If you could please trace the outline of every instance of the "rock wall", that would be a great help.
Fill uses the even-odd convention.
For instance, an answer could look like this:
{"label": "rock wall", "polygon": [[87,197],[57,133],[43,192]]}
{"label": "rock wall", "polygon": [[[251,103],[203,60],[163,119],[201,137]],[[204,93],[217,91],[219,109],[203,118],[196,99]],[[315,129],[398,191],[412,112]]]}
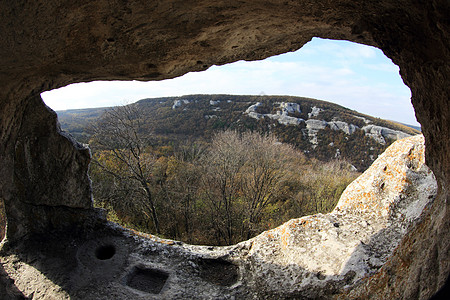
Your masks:
{"label": "rock wall", "polygon": [[[419,223],[413,226],[381,269],[362,284],[349,291],[348,295],[356,298],[365,296],[426,298],[444,284],[450,269],[449,239],[450,113],[448,108],[450,64],[449,29],[450,3],[445,0],[416,1],[410,0],[365,1],[361,0],[315,1],[248,0],[240,1],[128,1],[113,0],[85,1],[52,0],[46,1],[0,1],[0,58],[0,201],[4,201],[7,218],[7,237],[10,248],[32,234],[72,228],[83,231],[86,222],[94,226],[98,218],[92,208],[87,173],[89,159],[88,150],[59,133],[55,115],[42,104],[38,93],[71,83],[95,80],[159,80],[179,76],[187,72],[204,70],[214,64],[224,64],[242,59],[255,60],[298,49],[313,37],[344,39],[378,47],[399,66],[402,77],[412,92],[412,101],[426,140],[427,165],[434,171],[438,184],[438,194],[433,204],[424,211]],[[401,292],[405,286],[408,293]]]}
{"label": "rock wall", "polygon": [[67,136],[61,136],[55,113],[45,106],[39,95],[29,97],[20,104],[22,112],[9,115],[1,120],[8,123],[3,125],[10,131],[10,142],[3,145],[7,156],[2,156],[1,189],[8,221],[7,226],[8,238],[21,237],[30,232],[46,231],[53,228],[68,227],[84,221],[83,216],[91,214],[92,206],[90,181],[87,175],[87,170],[90,159],[90,153],[89,149]]}

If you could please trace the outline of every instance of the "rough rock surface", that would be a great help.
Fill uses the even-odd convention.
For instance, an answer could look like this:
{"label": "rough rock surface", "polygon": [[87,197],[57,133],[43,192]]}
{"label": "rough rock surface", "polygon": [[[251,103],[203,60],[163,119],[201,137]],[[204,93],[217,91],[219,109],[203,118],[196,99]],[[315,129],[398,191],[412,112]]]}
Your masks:
{"label": "rough rock surface", "polygon": [[[349,290],[347,296],[355,298],[428,298],[446,282],[450,269],[450,213],[449,209],[450,147],[450,111],[447,106],[450,95],[450,34],[450,3],[446,0],[415,1],[411,0],[388,0],[374,1],[352,0],[320,1],[251,0],[186,1],[177,0],[157,1],[86,1],[51,0],[47,1],[0,1],[0,84],[0,201],[4,202],[7,218],[7,243],[10,250],[30,237],[41,236],[43,245],[29,248],[30,254],[47,248],[57,257],[62,257],[71,248],[52,247],[53,232],[78,232],[82,236],[89,236],[89,228],[96,228],[99,219],[92,207],[87,172],[89,159],[88,150],[60,135],[54,114],[43,106],[39,96],[40,92],[76,82],[96,80],[157,80],[179,76],[187,72],[203,70],[211,66],[241,60],[255,60],[298,49],[313,37],[344,39],[378,47],[399,66],[403,80],[411,88],[413,104],[425,137],[427,164],[433,171],[438,183],[438,193],[432,205],[425,210],[419,222],[411,228],[384,265],[361,284]],[[51,266],[38,258],[33,266],[43,273]],[[46,274],[55,285],[65,276]],[[202,266],[223,266],[221,262],[207,261]],[[142,278],[146,272],[137,270],[133,278]],[[17,258],[17,266],[27,261],[26,256]],[[214,272],[202,270],[203,277]],[[164,274],[152,272],[159,278],[164,278]]]}
{"label": "rough rock surface", "polygon": [[301,118],[292,117],[288,115],[290,113],[301,112],[299,104],[295,103],[288,103],[284,102],[278,103],[280,109],[276,111],[276,114],[261,114],[256,111],[258,107],[262,105],[261,101],[256,103],[250,106],[246,109],[245,113],[250,117],[258,120],[265,117],[276,120],[281,124],[286,125],[299,125],[305,121]]}
{"label": "rough rock surface", "polygon": [[[315,118],[322,109],[315,107],[313,107],[311,112],[308,115],[309,120],[289,116],[289,113],[301,113],[300,106],[296,103],[278,103],[279,107],[275,114],[268,114],[258,113],[257,109],[262,105],[261,101],[251,105],[246,109],[245,113],[250,117],[258,120],[265,117],[276,120],[281,124],[286,125],[299,125],[303,123],[306,124],[306,129],[305,133],[309,136],[311,144],[317,145],[318,139],[317,134],[319,130],[324,130],[327,126],[333,130],[340,130],[349,135],[353,134],[359,127],[356,125],[336,120],[330,121],[320,120]],[[385,138],[396,140],[411,136],[409,134],[380,126],[373,125],[367,125],[362,128],[366,135],[374,139],[381,144],[385,144],[386,142]],[[370,123],[370,121],[363,118],[366,121]]]}
{"label": "rough rock surface", "polygon": [[381,143],[384,144],[386,143],[385,138],[396,140],[408,137],[409,135],[402,132],[379,126],[372,125],[368,125],[361,128],[367,133],[365,134],[369,136]]}
{"label": "rough rock surface", "polygon": [[[193,246],[156,238],[144,239],[130,232],[115,232],[118,228],[103,229],[98,233],[93,233],[85,239],[75,236],[56,241],[50,237],[36,238],[21,244],[16,252],[5,251],[1,260],[4,270],[14,282],[17,289],[26,297],[69,299],[135,299],[161,297],[165,299],[210,298],[228,299],[237,298],[278,299],[292,297],[308,299],[329,298],[341,296],[384,265],[407,231],[419,221],[422,212],[434,199],[437,193],[437,184],[432,172],[424,163],[424,144],[423,135],[395,142],[375,162],[368,170],[347,187],[333,212],[325,215],[319,214],[292,220],[275,229],[266,232],[248,241],[229,247]],[[21,252],[30,247],[35,250]]]}
{"label": "rough rock surface", "polygon": [[373,164],[370,168],[347,187],[333,212],[325,215],[320,214],[292,220],[273,230],[268,231],[253,239],[248,256],[253,263],[253,281],[262,283],[260,296],[274,294],[282,297],[287,294],[308,298],[328,297],[343,293],[343,289],[348,289],[363,278],[372,274],[382,266],[398,245],[405,234],[418,220],[424,208],[437,195],[437,185],[433,174],[424,163],[424,148],[422,135],[396,142],[387,149]]}

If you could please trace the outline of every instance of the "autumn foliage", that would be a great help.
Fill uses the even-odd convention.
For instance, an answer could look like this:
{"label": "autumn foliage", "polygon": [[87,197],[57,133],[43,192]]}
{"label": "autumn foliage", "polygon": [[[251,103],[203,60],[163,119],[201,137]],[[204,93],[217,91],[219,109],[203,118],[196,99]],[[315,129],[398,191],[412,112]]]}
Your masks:
{"label": "autumn foliage", "polygon": [[129,105],[109,111],[95,124],[91,141],[94,162],[91,166],[90,175],[92,180],[95,204],[108,210],[109,218],[125,226],[145,232],[158,234],[164,237],[196,244],[228,245],[250,238],[263,231],[274,227],[292,218],[319,212],[328,212],[333,209],[342,191],[358,174],[350,170],[350,165],[343,161],[320,162],[306,157],[302,152],[287,144],[279,142],[273,135],[248,132],[218,131],[209,143],[186,143],[177,147],[165,146],[152,147],[149,133],[139,128],[140,112]]}

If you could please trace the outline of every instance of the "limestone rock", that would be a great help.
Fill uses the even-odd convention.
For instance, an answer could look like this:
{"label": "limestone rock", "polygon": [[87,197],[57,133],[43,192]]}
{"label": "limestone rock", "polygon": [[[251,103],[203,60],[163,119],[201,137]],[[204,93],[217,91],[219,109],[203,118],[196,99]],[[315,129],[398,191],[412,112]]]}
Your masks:
{"label": "limestone rock", "polygon": [[368,136],[374,138],[374,139],[382,144],[386,143],[385,139],[387,138],[389,139],[396,140],[408,137],[409,135],[403,132],[394,130],[380,126],[372,125],[367,125],[362,128],[362,129],[366,134]]}
{"label": "limestone rock", "polygon": [[290,113],[301,112],[299,104],[295,103],[287,103],[285,102],[279,103],[279,110],[277,110],[276,114],[262,114],[257,112],[257,108],[263,104],[260,102],[258,102],[248,107],[244,113],[250,117],[258,120],[265,117],[276,120],[281,124],[286,125],[298,125],[305,122],[302,118],[298,118],[287,115]]}
{"label": "limestone rock", "polygon": [[323,110],[315,106],[313,107],[312,108],[311,112],[308,113],[308,118],[312,118],[318,116],[318,114]]}
{"label": "limestone rock", "polygon": [[[298,125],[306,123],[306,130],[303,130],[305,134],[309,137],[310,143],[316,146],[318,142],[317,137],[318,131],[324,129],[328,126],[331,130],[340,130],[349,135],[355,133],[357,129],[361,129],[356,125],[341,121],[335,118],[329,122],[311,117],[317,117],[318,115],[323,110],[314,106],[308,115],[309,119],[305,121],[304,119],[290,116],[288,114],[301,113],[300,105],[296,103],[278,103],[279,107],[275,114],[266,114],[258,113],[257,110],[263,103],[258,102],[249,106],[244,113],[250,117],[258,120],[266,117],[275,120],[284,125]],[[386,144],[386,139],[397,140],[411,136],[406,133],[381,126],[370,124],[361,128],[365,133],[365,135],[372,138],[380,144]],[[367,125],[370,121],[362,117],[357,117],[362,119]]]}
{"label": "limestone rock", "polygon": [[281,110],[282,114],[295,113],[301,113],[300,105],[296,103],[285,102],[281,102],[280,104],[279,102],[279,109]]}
{"label": "limestone rock", "polygon": [[318,131],[323,129],[327,126],[327,122],[323,120],[310,119],[306,121],[306,132],[310,139],[310,143],[317,146],[318,142],[317,135]]}
{"label": "limestone rock", "polygon": [[359,127],[353,124],[349,124],[345,122],[341,121],[330,121],[332,122],[328,122],[328,124],[332,130],[341,130],[347,134],[348,135],[350,135],[354,133]]}
{"label": "limestone rock", "polygon": [[253,265],[255,283],[264,281],[265,288],[261,293],[273,293],[282,295],[288,291],[294,294],[305,294],[312,298],[330,296],[325,287],[331,287],[336,293],[355,284],[365,277],[373,275],[387,260],[406,233],[419,220],[424,207],[432,201],[437,193],[437,183],[431,170],[425,165],[423,136],[417,136],[393,143],[373,164],[370,168],[347,187],[333,212],[325,215],[319,214],[289,221],[278,228],[268,231],[253,239],[248,259],[252,261]]}
{"label": "limestone rock", "polygon": [[[450,25],[448,21],[450,6],[447,0],[414,1],[408,0],[394,1],[390,0],[372,1],[355,0],[321,1],[224,1],[99,1],[82,2],[49,0],[45,1],[0,1],[0,84],[0,198],[6,209],[8,244],[12,252],[21,250],[14,247],[14,243],[23,243],[37,232],[44,232],[39,243],[30,244],[18,259],[38,269],[54,282],[70,290],[65,284],[71,265],[64,259],[76,257],[69,251],[91,235],[92,231],[84,223],[95,224],[89,189],[87,150],[81,148],[59,133],[56,120],[50,111],[42,109],[38,93],[72,83],[96,80],[158,80],[180,76],[185,73],[240,60],[256,60],[298,49],[313,37],[347,40],[378,47],[399,67],[402,78],[411,89],[412,101],[426,141],[426,159],[438,182],[438,193],[433,203],[425,208],[417,224],[413,225],[386,263],[373,275],[347,291],[341,298],[414,299],[428,299],[446,282],[450,271],[450,191],[450,112],[448,108],[450,68]],[[226,295],[232,289],[238,298],[251,298],[252,294],[244,289],[247,285],[226,281],[227,285],[216,288],[210,275],[225,264],[220,260],[196,263],[183,256],[165,255],[165,260],[174,270],[181,264],[211,280],[182,279],[183,271],[168,277],[167,282],[179,283],[178,297],[185,291],[194,297]],[[101,280],[91,282],[91,297],[97,299],[119,299],[129,291],[120,281],[97,285]],[[259,268],[249,264],[238,267],[255,276],[254,288],[263,291],[268,283],[255,273]],[[311,290],[289,295],[295,298],[307,298],[315,293]],[[322,293],[335,293],[335,285],[328,284],[321,288]],[[279,286],[286,285],[293,272],[287,272]],[[152,257],[143,250],[132,257]],[[350,272],[338,286],[353,280]],[[282,274],[287,266],[271,266]],[[2,266],[8,273],[15,268],[7,264]],[[97,228],[95,233],[114,234]],[[82,298],[81,292],[72,294],[73,298]],[[57,231],[65,233],[52,240]],[[319,280],[329,275],[315,274]],[[50,176],[54,169],[60,178]],[[133,292],[133,298],[146,297]],[[46,166],[39,170],[39,162]],[[54,260],[47,258],[50,252]]]}
{"label": "limestone rock", "polygon": [[280,111],[277,111],[277,114],[266,114],[263,116],[276,120],[281,124],[286,125],[298,125],[305,122],[302,118],[299,118],[288,116],[287,113],[284,113]]}

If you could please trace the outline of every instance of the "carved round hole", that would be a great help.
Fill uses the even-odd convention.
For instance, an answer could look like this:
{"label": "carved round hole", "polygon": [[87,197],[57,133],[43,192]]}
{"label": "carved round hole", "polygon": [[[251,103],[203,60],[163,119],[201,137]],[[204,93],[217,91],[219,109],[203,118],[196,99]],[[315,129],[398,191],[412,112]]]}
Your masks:
{"label": "carved round hole", "polygon": [[115,254],[116,250],[114,246],[112,245],[101,245],[103,246],[99,246],[95,251],[95,255],[97,259],[102,260],[106,260],[112,258]]}

